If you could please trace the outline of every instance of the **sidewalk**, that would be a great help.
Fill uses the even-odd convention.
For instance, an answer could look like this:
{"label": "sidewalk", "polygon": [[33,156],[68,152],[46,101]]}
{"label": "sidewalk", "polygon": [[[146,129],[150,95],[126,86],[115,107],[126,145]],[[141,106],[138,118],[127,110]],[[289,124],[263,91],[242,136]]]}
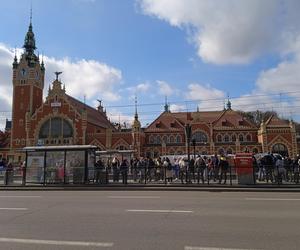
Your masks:
{"label": "sidewalk", "polygon": [[274,184],[266,185],[262,184],[254,185],[225,185],[213,184],[209,185],[187,184],[145,184],[147,185],[139,184],[130,184],[126,185],[120,184],[96,185],[97,184],[79,185],[57,185],[53,184],[44,186],[40,185],[30,185],[22,186],[18,185],[0,186],[0,191],[57,191],[61,190],[76,191],[128,191],[191,191],[228,192],[300,192],[300,185],[287,185],[289,184],[281,185]]}

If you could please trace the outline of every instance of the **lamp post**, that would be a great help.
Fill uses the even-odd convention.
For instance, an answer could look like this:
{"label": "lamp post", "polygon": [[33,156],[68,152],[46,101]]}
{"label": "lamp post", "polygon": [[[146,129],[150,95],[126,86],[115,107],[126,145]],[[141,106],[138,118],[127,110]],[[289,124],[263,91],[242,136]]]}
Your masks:
{"label": "lamp post", "polygon": [[[191,133],[191,126],[188,122],[185,126],[185,131],[187,146],[188,162],[188,169],[190,165],[190,149]],[[187,173],[188,175],[188,171],[186,168],[186,184],[188,180],[188,178]]]}
{"label": "lamp post", "polygon": [[192,140],[193,149],[194,157],[194,161],[196,157],[195,149],[196,145],[196,140],[194,137]]}

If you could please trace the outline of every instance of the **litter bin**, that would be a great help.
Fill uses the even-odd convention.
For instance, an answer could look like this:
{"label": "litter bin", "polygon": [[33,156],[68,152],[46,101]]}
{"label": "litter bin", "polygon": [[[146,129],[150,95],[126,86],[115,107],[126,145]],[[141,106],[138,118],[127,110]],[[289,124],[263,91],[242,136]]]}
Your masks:
{"label": "litter bin", "polygon": [[250,153],[237,153],[235,157],[235,164],[237,172],[238,182],[238,184],[255,184],[253,172],[253,167],[252,154]]}
{"label": "litter bin", "polygon": [[13,184],[14,173],[13,169],[6,169],[5,174],[5,185],[8,185]]}

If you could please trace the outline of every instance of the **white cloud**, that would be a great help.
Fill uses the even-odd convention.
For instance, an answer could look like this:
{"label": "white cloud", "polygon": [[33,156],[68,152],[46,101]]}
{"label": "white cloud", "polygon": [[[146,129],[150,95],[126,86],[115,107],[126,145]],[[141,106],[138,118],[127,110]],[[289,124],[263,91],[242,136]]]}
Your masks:
{"label": "white cloud", "polygon": [[[82,101],[85,94],[89,104],[96,99],[101,99],[110,102],[118,101],[121,97],[117,89],[121,85],[122,75],[121,71],[104,63],[92,60],[87,60],[83,59],[74,61],[68,58],[60,59],[45,56],[44,58],[46,70],[45,85],[44,93],[46,94],[48,89],[49,84],[51,84],[54,78],[53,72],[58,71],[63,71],[62,77],[62,82],[66,84],[66,88],[67,94],[72,95]],[[0,111],[11,111],[12,99],[12,64],[15,50],[4,44],[0,44],[0,104],[1,106]],[[1,114],[0,119],[0,128],[4,128],[5,118],[11,119],[11,114],[6,112]],[[22,50],[18,49],[17,53],[19,56]]]}
{"label": "white cloud", "polygon": [[170,95],[176,94],[178,93],[178,89],[177,89],[173,87],[172,86],[172,85],[164,81],[158,80],[156,81],[158,88],[158,93],[161,95],[168,96],[172,96]]}
{"label": "white cloud", "polygon": [[300,33],[300,18],[299,14],[300,2],[296,0],[283,1],[277,0],[250,0],[246,1],[236,0],[208,0],[204,1],[194,0],[139,0],[138,3],[141,8],[143,13],[156,17],[169,23],[173,26],[186,30],[189,36],[197,48],[198,55],[206,62],[221,64],[233,64],[248,63],[263,54],[271,52],[275,52],[284,53],[293,51],[294,41]]}
{"label": "white cloud", "polygon": [[180,112],[185,111],[187,110],[186,106],[182,105],[175,104],[171,104],[169,109],[170,109],[171,112]]}
{"label": "white cloud", "polygon": [[80,99],[82,99],[85,94],[88,101],[96,98],[104,100],[108,102],[112,102],[120,99],[121,98],[116,89],[121,83],[122,75],[121,71],[105,64],[97,61],[84,59],[76,61],[72,61],[68,58],[58,60],[54,58],[45,57],[46,77],[46,82],[52,82],[54,78],[53,72],[58,71],[63,71],[63,74],[61,75],[62,81],[66,85],[66,89],[67,93]]}

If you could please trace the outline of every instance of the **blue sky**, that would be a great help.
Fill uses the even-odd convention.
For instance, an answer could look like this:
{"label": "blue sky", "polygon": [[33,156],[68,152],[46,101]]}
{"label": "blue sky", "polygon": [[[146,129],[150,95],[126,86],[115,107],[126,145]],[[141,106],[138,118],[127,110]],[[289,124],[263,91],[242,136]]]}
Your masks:
{"label": "blue sky", "polygon": [[[297,14],[300,9],[297,1],[290,0],[283,2],[275,0],[250,1],[227,0],[223,1],[171,0],[44,0],[20,1],[1,1],[0,30],[0,58],[4,63],[0,64],[0,84],[1,92],[9,96],[11,80],[11,58],[14,47],[21,48],[28,26],[31,1],[33,8],[33,28],[39,53],[45,55],[46,67],[46,89],[54,77],[52,71],[63,70],[62,81],[66,84],[67,92],[82,100],[84,93],[90,106],[96,106],[96,98],[103,99],[113,120],[130,120],[133,116],[134,108],[126,106],[134,103],[134,96],[137,91],[138,104],[153,103],[163,103],[166,95],[173,111],[196,110],[197,105],[203,110],[211,110],[222,109],[225,98],[229,95],[232,99],[233,108],[242,110],[271,109],[277,110],[286,118],[293,118],[297,120],[300,114],[298,89],[300,48],[300,28]],[[144,125],[150,122],[164,109],[162,105],[139,106],[141,120]],[[0,95],[3,111],[9,110],[11,105],[8,99]],[[2,119],[10,114],[2,112]]]}

